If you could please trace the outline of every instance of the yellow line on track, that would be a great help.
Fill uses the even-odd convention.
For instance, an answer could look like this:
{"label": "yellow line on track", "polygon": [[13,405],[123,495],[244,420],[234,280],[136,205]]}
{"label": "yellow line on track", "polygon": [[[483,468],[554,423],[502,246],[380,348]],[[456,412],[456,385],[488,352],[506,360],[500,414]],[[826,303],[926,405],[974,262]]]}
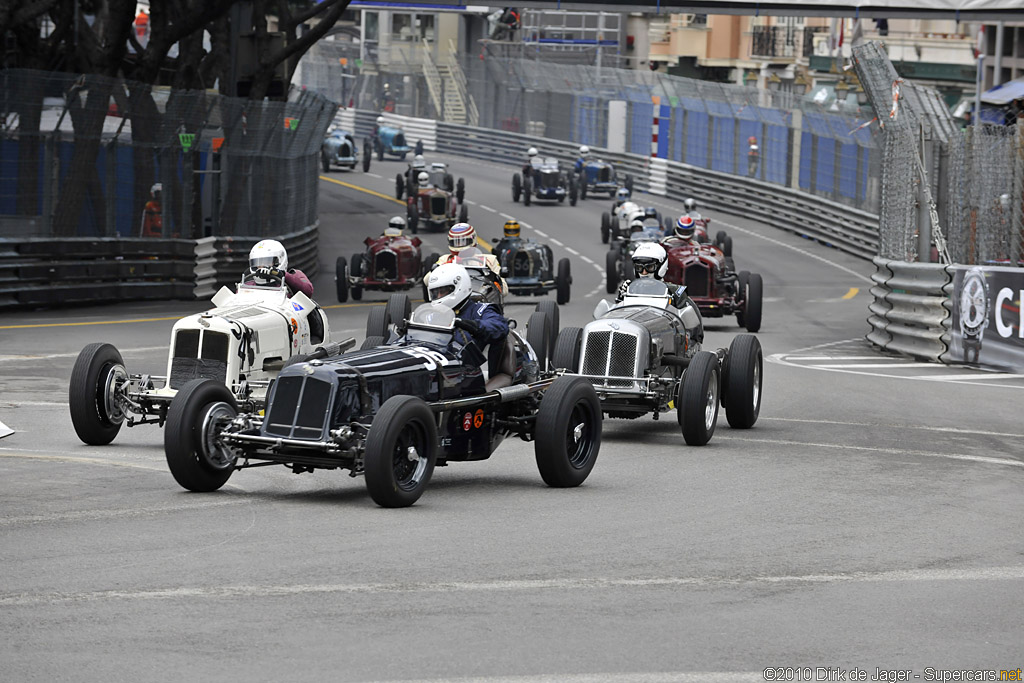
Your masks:
{"label": "yellow line on track", "polygon": [[851,287],[849,291],[841,298],[846,300],[854,298],[859,292],[859,288]]}
{"label": "yellow line on track", "polygon": [[0,330],[15,329],[40,328],[54,327],[75,326],[104,325],[136,323],[178,320],[181,316],[167,317],[102,321],[77,322],[59,323],[49,323],[31,324],[0,326]]}
{"label": "yellow line on track", "polygon": [[384,194],[362,187],[331,178],[320,174],[319,179],[345,187],[366,193],[395,203],[405,206],[405,202]]}

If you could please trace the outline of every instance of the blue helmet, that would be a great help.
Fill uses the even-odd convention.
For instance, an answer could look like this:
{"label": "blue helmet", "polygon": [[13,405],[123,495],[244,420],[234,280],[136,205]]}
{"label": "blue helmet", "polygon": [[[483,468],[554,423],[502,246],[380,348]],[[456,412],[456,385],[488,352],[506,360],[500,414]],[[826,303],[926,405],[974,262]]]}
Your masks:
{"label": "blue helmet", "polygon": [[674,229],[675,236],[685,239],[691,239],[695,233],[696,224],[693,218],[688,215],[683,215],[677,219]]}
{"label": "blue helmet", "polygon": [[619,201],[625,201],[630,199],[631,194],[628,188],[622,187],[617,190],[616,196]]}

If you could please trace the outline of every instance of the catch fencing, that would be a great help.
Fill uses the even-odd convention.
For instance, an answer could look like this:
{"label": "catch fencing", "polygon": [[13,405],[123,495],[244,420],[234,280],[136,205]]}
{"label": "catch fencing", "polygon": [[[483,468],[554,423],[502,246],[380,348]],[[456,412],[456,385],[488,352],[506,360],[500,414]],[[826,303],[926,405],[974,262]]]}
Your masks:
{"label": "catch fencing", "polygon": [[[344,67],[333,57],[340,46],[311,49],[300,76],[305,85],[335,94],[344,87],[344,104],[359,109],[380,111],[525,135],[530,139],[519,153],[521,159],[529,145],[552,139],[582,145],[617,148],[617,142],[608,140],[610,102],[624,102],[626,128],[620,151],[659,158],[804,191],[874,214],[879,209],[881,154],[876,125],[863,126],[872,118],[851,102],[837,103],[834,98],[796,97],[791,93],[677,77],[649,71],[538,61],[500,54],[500,46],[489,45],[479,54],[452,54],[430,43],[410,43],[402,47],[400,63],[386,65],[369,63],[356,70],[349,59]],[[751,155],[751,137],[758,148]]]}

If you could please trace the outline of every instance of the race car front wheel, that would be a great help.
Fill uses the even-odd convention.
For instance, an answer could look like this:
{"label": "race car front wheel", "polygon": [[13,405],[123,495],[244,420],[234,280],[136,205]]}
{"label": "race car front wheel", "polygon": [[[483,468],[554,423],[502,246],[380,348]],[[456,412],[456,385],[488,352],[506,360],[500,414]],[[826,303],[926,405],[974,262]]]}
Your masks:
{"label": "race car front wheel", "polygon": [[757,337],[751,334],[740,334],[735,337],[730,345],[723,378],[722,404],[725,409],[727,419],[731,427],[738,429],[750,429],[758,420],[762,391],[763,355],[761,346]]}
{"label": "race car front wheel", "polygon": [[210,492],[221,488],[233,473],[236,460],[234,453],[217,439],[225,424],[238,415],[236,400],[230,390],[222,383],[215,380],[192,380],[180,390],[172,401],[168,412],[164,438],[165,456],[173,478],[185,489],[197,492]]}
{"label": "race car front wheel", "polygon": [[694,357],[685,371],[679,386],[676,399],[677,419],[686,443],[695,446],[706,445],[712,437],[716,427],[719,405],[720,383],[720,370],[717,356],[713,353],[701,350]]}
{"label": "race car front wheel", "polygon": [[570,268],[571,268],[569,259],[564,258],[559,261],[558,266],[556,280],[556,288],[557,304],[562,305],[569,303],[571,292],[571,283],[572,281]]}
{"label": "race car front wheel", "polygon": [[538,411],[535,424],[535,457],[541,477],[548,486],[559,488],[575,487],[583,483],[592,471],[600,449],[602,421],[602,412],[599,399],[591,383],[584,378],[563,376],[558,378],[545,393]]}
{"label": "race car front wheel", "polygon": [[415,503],[422,494],[431,477],[435,465],[437,436],[434,414],[420,397],[404,395],[390,397],[381,407],[374,419],[367,435],[364,462],[367,491],[378,505],[388,508],[406,507]]}
{"label": "race car front wheel", "polygon": [[348,299],[349,293],[348,266],[345,257],[339,256],[336,261],[336,290],[338,301],[344,304]]}
{"label": "race car front wheel", "polygon": [[88,445],[105,445],[111,443],[121,428],[125,416],[114,395],[128,378],[121,355],[113,345],[106,343],[93,343],[86,346],[80,353],[73,367],[69,388],[69,408],[74,429],[81,440]]}

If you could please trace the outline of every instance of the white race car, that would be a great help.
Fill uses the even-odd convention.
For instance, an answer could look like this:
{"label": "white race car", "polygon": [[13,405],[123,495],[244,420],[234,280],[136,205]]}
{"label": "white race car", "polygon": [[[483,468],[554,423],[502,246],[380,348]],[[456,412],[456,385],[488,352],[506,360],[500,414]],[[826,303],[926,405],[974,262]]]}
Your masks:
{"label": "white race car", "polygon": [[289,297],[282,276],[275,276],[267,286],[241,282],[234,293],[225,286],[212,298],[213,309],[181,319],[173,326],[165,376],[128,373],[120,352],[110,343],[92,343],[83,348],[74,365],[69,388],[69,406],[74,429],[84,444],[103,445],[112,442],[123,424],[164,424],[170,404],[178,390],[194,379],[213,379],[225,383],[239,404],[254,412],[263,409],[269,385],[283,367],[301,361],[335,355],[355,346],[355,338],[331,344],[327,317],[316,303],[301,292]]}

